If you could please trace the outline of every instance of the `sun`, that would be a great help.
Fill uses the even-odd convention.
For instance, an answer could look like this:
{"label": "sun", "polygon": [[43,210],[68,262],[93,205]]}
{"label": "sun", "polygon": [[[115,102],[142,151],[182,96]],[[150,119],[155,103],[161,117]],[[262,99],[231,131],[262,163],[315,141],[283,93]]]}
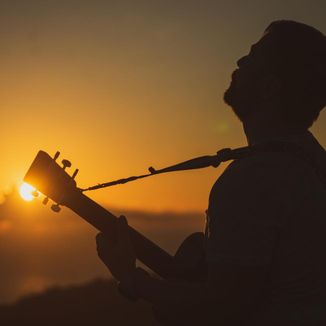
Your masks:
{"label": "sun", "polygon": [[36,197],[32,194],[37,190],[34,187],[26,183],[23,183],[20,188],[20,196],[26,201],[31,201]]}

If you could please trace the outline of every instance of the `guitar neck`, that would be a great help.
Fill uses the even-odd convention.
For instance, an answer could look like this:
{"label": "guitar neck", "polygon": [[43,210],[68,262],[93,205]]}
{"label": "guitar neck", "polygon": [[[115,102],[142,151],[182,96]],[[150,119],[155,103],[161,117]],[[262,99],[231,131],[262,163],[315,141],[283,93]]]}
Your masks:
{"label": "guitar neck", "polygon": [[[129,226],[129,232],[132,243],[135,250],[136,258],[160,276],[164,278],[175,278],[183,274],[181,266],[174,260],[172,256],[133,228]],[[115,237],[116,233],[116,225],[117,217],[82,193],[78,191],[76,191],[67,198],[63,204],[68,207],[98,230],[102,232],[109,237]]]}

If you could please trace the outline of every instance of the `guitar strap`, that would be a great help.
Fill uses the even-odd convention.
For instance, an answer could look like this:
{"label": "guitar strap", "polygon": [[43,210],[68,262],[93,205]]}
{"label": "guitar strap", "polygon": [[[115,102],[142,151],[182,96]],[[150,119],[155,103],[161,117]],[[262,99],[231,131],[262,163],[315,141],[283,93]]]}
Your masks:
{"label": "guitar strap", "polygon": [[[287,153],[301,160],[306,163],[309,167],[313,169],[313,170],[326,189],[326,172],[325,168],[313,152],[294,142],[274,141],[276,142],[263,143],[259,144],[249,147],[250,149],[248,153],[249,156],[258,154],[272,152],[277,153]],[[323,153],[326,162],[326,152],[324,149]],[[245,157],[244,155],[238,158]]]}
{"label": "guitar strap", "polygon": [[157,170],[153,167],[149,167],[149,173],[141,175],[129,177],[95,185],[84,189],[80,189],[82,192],[100,189],[120,184],[123,184],[140,179],[163,173],[189,170],[205,168],[211,166],[216,168],[223,162],[240,159],[247,157],[264,153],[289,153],[303,160],[311,166],[326,187],[326,173],[321,170],[318,163],[312,154],[297,143],[281,141],[272,141],[234,149],[225,148],[217,152],[216,155],[208,156],[203,156],[192,159],[164,168]]}

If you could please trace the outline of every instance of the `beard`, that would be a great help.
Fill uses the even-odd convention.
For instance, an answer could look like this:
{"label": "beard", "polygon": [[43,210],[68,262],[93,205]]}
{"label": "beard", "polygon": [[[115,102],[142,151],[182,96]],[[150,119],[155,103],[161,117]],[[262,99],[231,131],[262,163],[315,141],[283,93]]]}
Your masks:
{"label": "beard", "polygon": [[252,113],[253,109],[252,102],[253,104],[253,99],[248,89],[247,90],[241,89],[235,86],[235,83],[232,79],[230,86],[225,90],[223,98],[225,103],[230,106],[235,114],[240,120],[242,122]]}
{"label": "beard", "polygon": [[233,84],[233,80],[230,85],[226,90],[223,97],[225,103],[231,107],[233,110],[234,102],[234,94],[233,88],[234,90]]}

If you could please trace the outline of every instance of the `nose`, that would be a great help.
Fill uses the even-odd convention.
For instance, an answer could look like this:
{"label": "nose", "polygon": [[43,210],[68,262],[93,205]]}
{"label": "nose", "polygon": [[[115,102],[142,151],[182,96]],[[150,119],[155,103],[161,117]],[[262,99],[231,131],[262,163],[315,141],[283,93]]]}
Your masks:
{"label": "nose", "polygon": [[237,65],[240,69],[240,66],[242,66],[246,63],[248,56],[247,55],[242,57],[237,61]]}

